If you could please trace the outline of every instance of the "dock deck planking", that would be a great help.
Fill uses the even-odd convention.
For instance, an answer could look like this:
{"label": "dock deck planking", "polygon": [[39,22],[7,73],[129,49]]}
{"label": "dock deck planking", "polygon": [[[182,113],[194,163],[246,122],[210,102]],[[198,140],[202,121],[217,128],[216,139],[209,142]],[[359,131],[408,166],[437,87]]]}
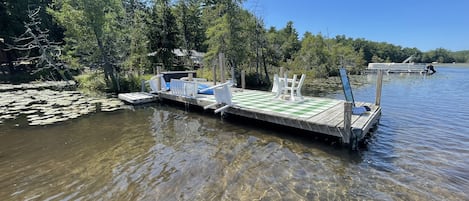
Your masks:
{"label": "dock deck planking", "polygon": [[[344,137],[344,100],[340,100],[315,97],[304,97],[304,100],[300,102],[292,102],[284,100],[275,99],[273,93],[264,91],[233,89],[232,98],[234,105],[226,110],[227,113],[264,121],[272,123],[301,129],[337,137]],[[354,130],[358,129],[363,133],[367,133],[370,128],[379,120],[381,112],[381,107],[368,103],[358,102],[356,106],[361,106],[366,105],[373,109],[372,111],[359,115],[352,115],[351,125]],[[211,104],[215,102],[214,96],[210,95],[199,95],[196,97],[184,97],[172,95],[170,91],[160,93],[160,98],[175,101],[187,103],[203,107]],[[215,107],[210,108],[215,110]]]}

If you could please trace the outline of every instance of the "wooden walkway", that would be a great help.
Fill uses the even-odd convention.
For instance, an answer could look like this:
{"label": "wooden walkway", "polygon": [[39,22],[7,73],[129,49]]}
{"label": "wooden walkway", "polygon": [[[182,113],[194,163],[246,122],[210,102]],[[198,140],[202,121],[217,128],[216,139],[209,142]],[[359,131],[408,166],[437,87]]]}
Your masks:
{"label": "wooden walkway", "polygon": [[[285,100],[275,99],[273,93],[269,92],[233,88],[232,91],[234,105],[225,111],[227,113],[268,122],[289,127],[291,127],[341,138],[345,144],[354,144],[363,139],[370,130],[377,125],[381,115],[381,108],[370,103],[365,103],[359,102],[355,104],[358,106],[368,106],[372,110],[360,115],[352,115],[350,124],[351,128],[351,132],[346,132],[345,113],[345,101],[333,99],[313,97],[304,97],[304,100],[300,102],[292,102]],[[169,91],[159,93],[160,99],[180,102],[203,107],[215,103],[215,99],[213,95],[199,95],[195,97],[188,97],[176,96]]]}

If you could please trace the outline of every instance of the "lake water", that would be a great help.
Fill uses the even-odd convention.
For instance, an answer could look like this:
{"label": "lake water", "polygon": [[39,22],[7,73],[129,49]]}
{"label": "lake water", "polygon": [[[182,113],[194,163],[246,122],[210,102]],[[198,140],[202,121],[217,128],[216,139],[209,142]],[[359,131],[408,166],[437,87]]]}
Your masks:
{"label": "lake water", "polygon": [[[437,68],[437,73],[431,76],[398,74],[384,75],[382,99],[382,117],[378,129],[370,139],[367,145],[355,153],[336,145],[335,139],[327,139],[306,135],[297,135],[296,131],[275,128],[248,121],[238,121],[232,118],[225,119],[200,112],[188,112],[183,108],[164,105],[155,105],[133,110],[126,110],[109,113],[100,113],[51,126],[39,127],[17,126],[7,122],[0,126],[0,200],[7,200],[469,200],[469,68]],[[376,75],[362,76],[368,83],[354,90],[355,100],[374,102]],[[326,96],[343,99],[343,95],[338,92]]]}

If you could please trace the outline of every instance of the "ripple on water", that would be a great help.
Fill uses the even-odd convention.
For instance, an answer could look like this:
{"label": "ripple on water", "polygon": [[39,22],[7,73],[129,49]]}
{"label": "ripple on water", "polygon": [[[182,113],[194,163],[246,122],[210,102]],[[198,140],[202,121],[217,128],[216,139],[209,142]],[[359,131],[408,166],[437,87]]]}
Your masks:
{"label": "ripple on water", "polygon": [[[469,131],[465,123],[469,121],[467,102],[469,95],[459,86],[469,86],[456,80],[464,78],[459,71],[440,69],[435,76],[424,78],[416,76],[387,75],[382,98],[383,114],[378,129],[371,138],[368,146],[358,152],[351,152],[331,145],[330,141],[307,136],[291,136],[291,131],[262,127],[245,122],[234,122],[162,105],[106,114],[98,114],[49,127],[0,129],[0,196],[6,200],[25,200],[29,199],[50,200],[274,200],[468,200],[469,179],[467,159],[469,155]],[[366,85],[354,91],[357,98],[374,99],[374,85]],[[468,70],[459,70],[464,74],[469,75]]]}

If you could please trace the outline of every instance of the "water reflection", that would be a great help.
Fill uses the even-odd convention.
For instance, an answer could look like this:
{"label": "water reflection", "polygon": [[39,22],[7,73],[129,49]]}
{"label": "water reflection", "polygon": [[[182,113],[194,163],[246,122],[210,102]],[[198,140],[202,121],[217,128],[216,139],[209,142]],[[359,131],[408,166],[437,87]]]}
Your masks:
{"label": "water reflection", "polygon": [[[366,147],[358,152],[351,152],[336,145],[333,139],[322,138],[290,130],[231,117],[226,119],[165,105],[154,105],[131,110],[97,114],[52,126],[40,127],[17,127],[3,124],[0,128],[0,199],[5,200],[351,200],[468,200],[469,179],[467,159],[469,155],[467,118],[469,95],[466,91],[465,77],[469,74],[468,70],[439,69],[438,73],[427,77],[416,75],[386,75],[383,90],[383,114],[379,128]],[[370,82],[354,90],[357,101],[374,102],[375,76],[362,76]],[[342,98],[342,94],[338,92],[328,96]]]}
{"label": "water reflection", "polygon": [[[239,199],[243,200],[262,199],[290,199],[299,200],[318,196],[313,194],[313,188],[321,189],[312,184],[316,176],[325,177],[320,171],[326,169],[320,155],[329,155],[323,150],[311,151],[308,146],[298,146],[297,139],[280,138],[261,129],[243,128],[231,123],[214,118],[203,118],[197,114],[177,112],[171,113],[156,110],[153,116],[155,141],[158,145],[154,151],[160,156],[157,160],[173,171],[166,181],[155,186],[159,193],[157,199],[165,200],[172,197],[198,200],[207,198],[216,200],[225,199]],[[349,162],[339,157],[333,157],[326,160],[336,163],[340,167]],[[344,169],[338,168],[333,168],[333,175],[344,174]],[[310,168],[314,168],[317,173],[313,175]],[[337,196],[336,192],[329,195]],[[310,166],[312,162],[318,164]]]}

